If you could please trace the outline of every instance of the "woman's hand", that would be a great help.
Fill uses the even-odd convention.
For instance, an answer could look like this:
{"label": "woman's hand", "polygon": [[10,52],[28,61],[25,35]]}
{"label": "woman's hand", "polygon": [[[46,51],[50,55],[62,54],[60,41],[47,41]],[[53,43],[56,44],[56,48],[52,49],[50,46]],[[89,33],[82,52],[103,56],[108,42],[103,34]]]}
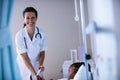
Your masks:
{"label": "woman's hand", "polygon": [[36,77],[35,75],[35,80],[46,80],[38,75]]}
{"label": "woman's hand", "polygon": [[44,71],[44,69],[45,69],[43,65],[39,65],[38,68],[39,70]]}
{"label": "woman's hand", "polygon": [[34,79],[37,80],[38,80],[36,75],[35,74]]}
{"label": "woman's hand", "polygon": [[38,76],[34,76],[35,80],[42,80],[42,78]]}

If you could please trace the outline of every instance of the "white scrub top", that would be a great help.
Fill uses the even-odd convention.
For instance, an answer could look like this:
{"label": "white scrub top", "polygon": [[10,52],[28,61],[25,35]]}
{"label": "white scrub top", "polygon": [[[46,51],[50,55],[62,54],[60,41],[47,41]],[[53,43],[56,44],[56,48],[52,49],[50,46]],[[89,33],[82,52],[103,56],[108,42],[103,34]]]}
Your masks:
{"label": "white scrub top", "polygon": [[[18,55],[17,56],[17,62],[21,73],[22,79],[23,80],[30,80],[30,77],[31,73],[25,65],[21,56],[19,55],[26,52],[27,52],[29,58],[33,66],[37,73],[38,69],[38,54],[42,51],[44,51],[48,49],[46,38],[44,31],[41,29],[39,29],[39,32],[41,35],[41,39],[39,34],[38,34],[36,38],[35,36],[38,32],[37,28],[36,26],[35,31],[32,41],[31,40],[29,37],[29,35],[28,35],[26,27],[24,28],[23,28],[19,31],[17,33],[15,39],[16,46],[16,50]],[[24,39],[25,37],[25,41]],[[26,47],[27,45],[27,49]]]}

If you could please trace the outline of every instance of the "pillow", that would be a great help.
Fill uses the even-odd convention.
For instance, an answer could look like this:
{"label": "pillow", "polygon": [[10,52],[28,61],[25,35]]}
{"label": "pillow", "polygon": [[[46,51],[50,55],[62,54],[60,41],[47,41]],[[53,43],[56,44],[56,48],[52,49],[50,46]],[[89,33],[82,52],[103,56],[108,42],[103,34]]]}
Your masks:
{"label": "pillow", "polygon": [[[75,76],[74,75],[74,79],[72,80],[87,80],[86,71],[86,69],[84,65],[82,65],[79,69]],[[91,80],[91,76],[90,72],[88,72],[88,76],[89,80]]]}

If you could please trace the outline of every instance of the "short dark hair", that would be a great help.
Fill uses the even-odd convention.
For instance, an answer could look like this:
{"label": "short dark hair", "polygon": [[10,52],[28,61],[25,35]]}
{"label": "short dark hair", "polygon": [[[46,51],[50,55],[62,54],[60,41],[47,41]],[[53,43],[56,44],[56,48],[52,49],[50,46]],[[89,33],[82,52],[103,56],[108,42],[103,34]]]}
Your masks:
{"label": "short dark hair", "polygon": [[[70,67],[75,67],[75,72],[76,74],[78,70],[83,64],[85,67],[85,63],[83,62],[76,62],[72,64],[71,63]],[[91,67],[89,63],[88,64],[88,71],[91,72]]]}
{"label": "short dark hair", "polygon": [[34,12],[37,19],[38,15],[37,10],[35,8],[31,7],[26,7],[23,12],[23,17],[25,17],[25,13],[28,12]]}

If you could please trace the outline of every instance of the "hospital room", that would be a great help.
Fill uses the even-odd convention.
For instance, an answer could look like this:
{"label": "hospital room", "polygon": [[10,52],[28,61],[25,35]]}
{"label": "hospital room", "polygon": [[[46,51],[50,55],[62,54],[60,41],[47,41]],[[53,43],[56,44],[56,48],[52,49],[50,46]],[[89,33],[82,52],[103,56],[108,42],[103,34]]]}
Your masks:
{"label": "hospital room", "polygon": [[0,80],[120,80],[120,64],[119,60],[120,52],[120,26],[120,0],[0,0]]}

